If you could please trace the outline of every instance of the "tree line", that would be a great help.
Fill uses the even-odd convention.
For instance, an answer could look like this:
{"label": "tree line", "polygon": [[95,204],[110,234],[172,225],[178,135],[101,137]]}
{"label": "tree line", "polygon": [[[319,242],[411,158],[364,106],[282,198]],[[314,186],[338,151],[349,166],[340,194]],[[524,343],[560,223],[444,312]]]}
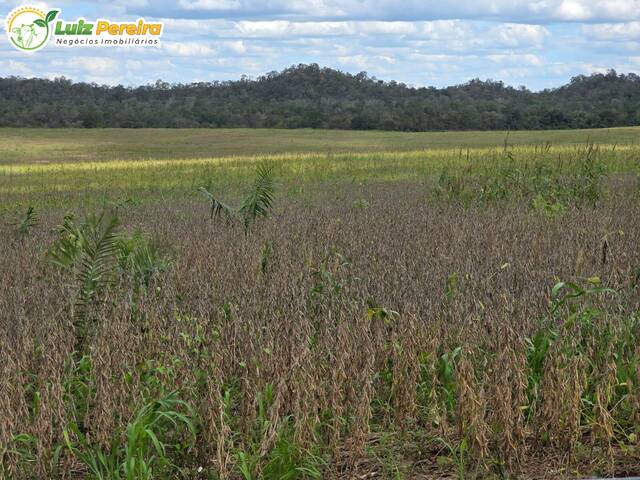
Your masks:
{"label": "tree line", "polygon": [[154,127],[234,127],[368,129],[404,131],[591,128],[640,125],[640,77],[635,74],[619,74],[612,69],[608,73],[576,76],[562,87],[533,92],[524,87],[514,88],[499,81],[475,79],[461,85],[443,88],[425,87],[415,88],[399,82],[379,80],[365,72],[351,74],[312,64],[293,66],[282,71],[268,73],[255,79],[245,77],[235,81],[171,84],[160,81],[140,87],[108,86],[91,83],[75,83],[63,77],[52,80],[14,77],[0,78],[0,127],[120,127],[131,128]]}

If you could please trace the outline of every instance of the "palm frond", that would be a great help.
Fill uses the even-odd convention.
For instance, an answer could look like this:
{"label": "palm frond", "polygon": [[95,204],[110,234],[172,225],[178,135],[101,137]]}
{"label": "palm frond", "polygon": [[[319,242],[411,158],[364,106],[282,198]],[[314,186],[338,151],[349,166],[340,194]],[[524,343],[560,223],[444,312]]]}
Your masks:
{"label": "palm frond", "polygon": [[267,217],[273,205],[275,196],[275,184],[273,170],[273,165],[267,164],[262,164],[257,167],[256,173],[256,177],[252,186],[246,193],[245,197],[239,207],[235,208],[224,203],[214,196],[210,191],[208,187],[203,186],[198,188],[198,191],[204,195],[209,201],[211,208],[210,218],[212,218],[224,215],[228,221],[235,215],[242,217],[244,226],[245,234],[247,234],[251,226],[258,217]]}
{"label": "palm frond", "polygon": [[234,213],[234,209],[230,206],[217,199],[207,188],[203,187],[199,187],[199,191],[209,200],[211,206],[210,217],[212,218],[220,216],[223,213],[226,219],[230,219]]}
{"label": "palm frond", "polygon": [[88,220],[85,234],[88,240],[79,252],[79,257],[75,263],[76,272],[75,279],[79,287],[74,309],[74,320],[81,322],[86,319],[88,308],[102,290],[113,282],[114,274],[117,264],[117,255],[120,236],[118,232],[119,220],[115,215],[103,214],[98,217],[92,217]]}
{"label": "palm frond", "polygon": [[85,230],[75,224],[73,215],[66,215],[62,224],[57,228],[58,236],[58,240],[49,253],[52,263],[64,270],[72,271],[80,251],[86,243]]}
{"label": "palm frond", "polygon": [[252,187],[247,193],[246,196],[238,210],[244,221],[245,231],[247,231],[253,223],[257,217],[267,217],[269,212],[273,205],[275,194],[275,184],[272,165],[263,164],[257,167],[256,178]]}

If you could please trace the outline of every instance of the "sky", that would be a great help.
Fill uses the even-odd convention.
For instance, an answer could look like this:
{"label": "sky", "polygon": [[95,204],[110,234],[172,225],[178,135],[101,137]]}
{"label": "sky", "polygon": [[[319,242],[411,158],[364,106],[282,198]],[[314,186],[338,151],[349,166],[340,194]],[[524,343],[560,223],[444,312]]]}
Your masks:
{"label": "sky", "polygon": [[70,48],[50,44],[39,52],[27,53],[18,51],[0,39],[0,76],[42,77],[53,78],[63,76],[73,80],[113,85],[141,85],[161,80],[172,83],[239,79],[243,74],[252,77],[300,63],[313,63],[353,73],[364,71],[382,80],[394,80],[415,86],[444,86],[460,84],[474,78],[500,80],[512,86],[525,86],[533,90],[560,86],[576,75],[603,72],[611,68],[621,73],[640,72],[640,0],[320,0],[111,0],[107,2],[81,2],[58,0],[53,2],[0,0],[0,16],[4,17],[15,7],[27,3],[43,9],[60,8],[63,20],[103,18],[118,22],[133,21],[139,18],[165,22],[160,47],[92,47]]}

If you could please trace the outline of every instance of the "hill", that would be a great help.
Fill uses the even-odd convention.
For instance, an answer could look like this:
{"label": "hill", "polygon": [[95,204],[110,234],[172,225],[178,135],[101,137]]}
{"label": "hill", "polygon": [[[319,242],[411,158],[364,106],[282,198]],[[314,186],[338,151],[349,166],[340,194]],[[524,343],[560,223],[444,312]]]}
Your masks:
{"label": "hill", "polygon": [[170,84],[161,81],[141,87],[108,86],[73,82],[65,77],[52,80],[11,77],[0,79],[0,127],[119,127],[132,128],[183,127],[315,128],[412,131],[595,128],[640,125],[640,77],[635,74],[619,74],[612,70],[607,73],[576,77],[562,87],[538,92],[507,86],[503,82],[474,80],[461,85],[439,89],[432,87],[415,88],[395,81],[385,82],[362,72],[355,75],[311,64],[294,66],[279,72],[270,72],[256,79],[243,78],[236,81],[182,84]]}

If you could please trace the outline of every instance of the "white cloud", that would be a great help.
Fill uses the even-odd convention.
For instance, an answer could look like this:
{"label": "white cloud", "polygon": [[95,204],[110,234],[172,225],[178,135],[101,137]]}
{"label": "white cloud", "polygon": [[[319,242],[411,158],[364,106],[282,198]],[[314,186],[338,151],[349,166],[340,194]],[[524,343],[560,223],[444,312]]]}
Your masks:
{"label": "white cloud", "polygon": [[91,76],[107,76],[119,73],[120,63],[115,59],[106,57],[86,56],[78,56],[66,57],[66,56],[62,59],[56,59],[49,62],[49,65],[56,68],[63,68],[71,70],[79,68]]}
{"label": "white cloud", "polygon": [[170,61],[166,59],[155,60],[141,59],[129,59],[125,61],[125,67],[130,71],[143,71],[147,72],[156,70],[160,72],[175,68],[175,65]]}
{"label": "white cloud", "polygon": [[[70,16],[81,15],[91,18],[98,11],[112,19],[161,18],[166,23],[162,46],[156,49],[113,48],[64,49],[53,46],[38,54],[28,55],[15,51],[5,42],[0,42],[0,70],[5,75],[64,75],[75,80],[101,79],[101,83],[141,84],[158,79],[175,82],[238,78],[242,74],[257,75],[299,63],[316,63],[353,72],[365,70],[376,77],[418,85],[451,85],[476,77],[523,83],[534,88],[558,85],[576,74],[605,71],[610,67],[622,72],[640,68],[640,0],[487,0],[448,2],[432,0],[367,0],[365,9],[364,0],[152,0],[114,0],[104,5],[58,0],[57,4]],[[6,11],[20,0],[0,0]]]}
{"label": "white cloud", "polygon": [[[176,8],[188,12],[211,12],[211,16],[217,16],[225,11],[233,14],[234,18],[272,20],[290,20],[292,16],[302,20],[394,20],[413,21],[459,19],[484,19],[518,23],[585,22],[626,21],[640,19],[640,0],[483,0],[448,2],[440,0],[404,0],[401,5],[395,0],[313,0],[179,0],[176,5],[175,0],[157,0],[149,3],[149,8],[156,12],[163,10],[176,13]],[[130,11],[145,12],[145,7],[131,7]],[[116,4],[126,4],[126,0],[115,0]]]}
{"label": "white cloud", "polygon": [[10,72],[9,75],[20,76],[28,76],[32,75],[32,71],[26,63],[9,59],[10,60],[6,60],[0,61],[0,70],[6,72]]}
{"label": "white cloud", "polygon": [[636,41],[640,40],[640,22],[637,21],[633,22],[613,24],[609,23],[605,24],[587,25],[582,26],[582,31],[587,37],[603,41]]}
{"label": "white cloud", "polygon": [[233,52],[237,54],[243,54],[247,52],[247,48],[243,40],[237,40],[235,41],[230,41],[224,42],[224,46]]}
{"label": "white cloud", "polygon": [[200,56],[210,56],[215,54],[216,50],[206,44],[199,42],[164,42],[162,46],[168,53],[170,55],[183,57]]}
{"label": "white cloud", "polygon": [[236,0],[197,0],[193,1],[185,0],[180,0],[178,5],[186,10],[232,10],[241,8],[242,4]]}
{"label": "white cloud", "polygon": [[487,58],[493,62],[501,64],[507,64],[523,66],[530,66],[539,67],[544,65],[544,61],[538,55],[532,54],[527,54],[507,53],[505,54],[496,54],[488,55]]}
{"label": "white cloud", "polygon": [[360,54],[359,55],[343,56],[337,58],[338,62],[343,65],[357,68],[363,70],[379,67],[382,65],[387,66],[395,64],[395,59],[384,55],[368,56]]}
{"label": "white cloud", "polygon": [[540,47],[543,43],[550,33],[545,27],[537,25],[530,25],[505,23],[491,28],[487,33],[487,37],[478,36],[485,39],[482,43],[492,43],[496,46],[503,47]]}
{"label": "white cloud", "polygon": [[593,64],[589,63],[584,63],[579,66],[584,74],[591,74],[595,73],[604,74],[608,71],[610,67],[607,67]]}
{"label": "white cloud", "polygon": [[242,21],[237,23],[236,27],[239,33],[251,37],[316,36],[326,36],[349,35],[354,34],[353,26],[346,22],[293,22],[281,20],[275,21]]}
{"label": "white cloud", "polygon": [[509,83],[513,83],[513,80],[527,78],[530,74],[530,68],[525,68],[512,67],[510,68],[504,68],[500,69],[493,75],[494,79],[504,81],[509,84]]}
{"label": "white cloud", "polygon": [[78,61],[80,61],[81,67],[90,73],[94,75],[106,75],[117,70],[120,64],[117,60],[110,58],[99,58],[91,57],[89,58],[83,57]]}
{"label": "white cloud", "polygon": [[417,22],[399,21],[340,21],[298,22],[283,20],[270,20],[268,21],[240,21],[235,24],[235,28],[238,34],[250,37],[292,37],[305,36],[314,37],[337,36],[350,36],[383,35],[403,37],[407,36],[436,39],[453,37],[462,35],[466,32],[460,21],[448,20],[426,22],[422,21]]}

